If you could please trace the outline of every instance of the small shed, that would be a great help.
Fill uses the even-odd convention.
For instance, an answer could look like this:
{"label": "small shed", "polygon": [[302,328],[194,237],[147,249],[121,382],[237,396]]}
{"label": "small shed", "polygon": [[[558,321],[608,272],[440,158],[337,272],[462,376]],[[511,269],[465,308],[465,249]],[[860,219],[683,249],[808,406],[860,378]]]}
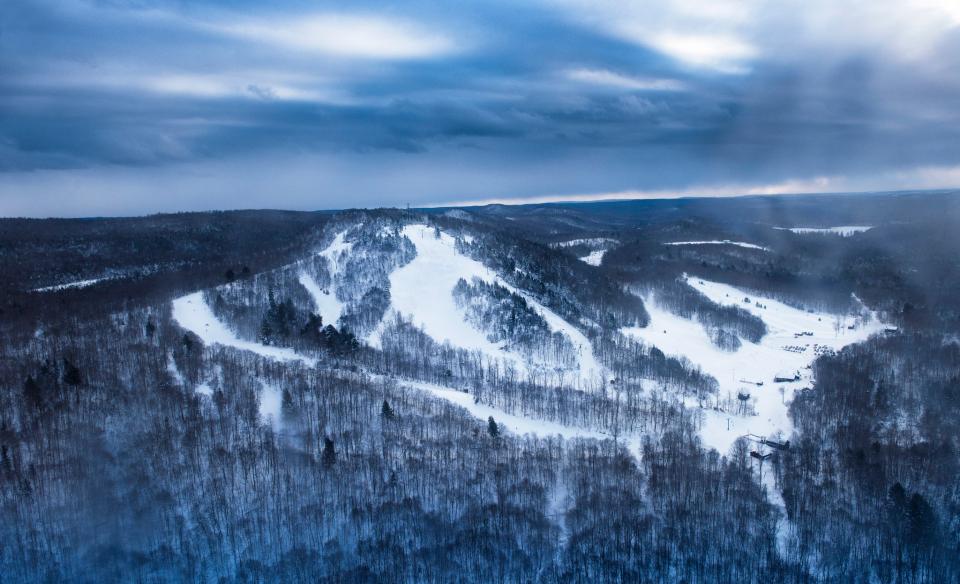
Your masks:
{"label": "small shed", "polygon": [[774,375],[774,382],[778,383],[800,381],[800,376],[799,372],[793,371],[795,372],[780,372]]}

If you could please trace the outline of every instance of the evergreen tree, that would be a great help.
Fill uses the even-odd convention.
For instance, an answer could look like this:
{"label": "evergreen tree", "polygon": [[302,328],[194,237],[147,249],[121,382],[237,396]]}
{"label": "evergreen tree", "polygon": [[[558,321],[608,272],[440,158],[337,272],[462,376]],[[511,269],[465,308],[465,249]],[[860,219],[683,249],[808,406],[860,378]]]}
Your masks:
{"label": "evergreen tree", "polygon": [[38,383],[34,380],[32,376],[28,376],[28,377],[24,384],[23,390],[25,401],[36,409],[42,409],[43,403],[43,393],[41,388]]}
{"label": "evergreen tree", "polygon": [[10,456],[8,447],[5,444],[0,447],[0,466],[2,466],[3,471],[9,474],[13,472],[13,465],[11,456]]}
{"label": "evergreen tree", "polygon": [[324,446],[322,454],[322,461],[324,466],[328,468],[336,463],[337,456],[334,441],[328,437],[324,437]]}
{"label": "evergreen tree", "polygon": [[72,386],[77,386],[83,383],[79,369],[69,361],[65,359],[64,362],[64,367],[63,382]]}
{"label": "evergreen tree", "polygon": [[284,415],[289,417],[296,414],[296,410],[292,395],[288,388],[284,388],[282,394],[282,411]]}
{"label": "evergreen tree", "polygon": [[394,412],[391,407],[387,400],[384,400],[382,404],[381,413],[382,417],[387,420],[392,420],[395,416]]}
{"label": "evergreen tree", "polygon": [[488,425],[487,429],[490,436],[496,439],[500,434],[500,430],[497,423],[491,415],[488,419]]}

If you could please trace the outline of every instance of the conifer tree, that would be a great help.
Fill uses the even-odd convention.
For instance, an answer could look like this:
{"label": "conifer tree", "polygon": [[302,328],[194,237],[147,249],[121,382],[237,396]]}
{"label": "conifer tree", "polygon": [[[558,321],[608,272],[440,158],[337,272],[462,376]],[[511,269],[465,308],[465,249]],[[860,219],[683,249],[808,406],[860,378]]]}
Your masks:
{"label": "conifer tree", "polygon": [[491,437],[496,438],[500,436],[500,430],[498,425],[491,415],[488,419],[488,429],[487,427],[488,432]]}

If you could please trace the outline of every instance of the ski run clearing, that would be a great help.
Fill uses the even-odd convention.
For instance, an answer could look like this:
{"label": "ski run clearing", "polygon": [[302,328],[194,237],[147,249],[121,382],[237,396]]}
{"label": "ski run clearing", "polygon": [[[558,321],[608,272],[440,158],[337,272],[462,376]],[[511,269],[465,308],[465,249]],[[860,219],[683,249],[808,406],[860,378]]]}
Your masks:
{"label": "ski run clearing", "polygon": [[[771,299],[752,296],[732,286],[688,277],[687,282],[715,303],[740,306],[763,320],[769,330],[758,345],[745,340],[736,352],[727,352],[717,348],[699,322],[674,315],[657,305],[656,298],[648,297],[645,304],[652,320],[647,328],[625,328],[623,332],[658,348],[668,355],[685,358],[719,382],[719,394],[708,403],[699,404],[703,415],[701,434],[704,444],[725,454],[737,438],[749,434],[771,437],[778,435],[788,437],[792,430],[787,408],[795,391],[812,384],[809,366],[819,355],[864,340],[883,329],[883,325],[869,313],[854,317],[804,311]],[[750,395],[747,406],[752,412],[746,415],[737,414],[738,392]],[[793,378],[797,380],[774,382],[775,378]],[[726,400],[722,411],[716,406]]]}
{"label": "ski run clearing", "polygon": [[[590,381],[598,380],[603,374],[602,368],[593,355],[591,344],[582,332],[524,292],[515,288],[477,261],[456,251],[454,237],[441,231],[438,238],[435,229],[422,224],[404,226],[402,232],[416,247],[416,256],[411,262],[390,273],[391,310],[408,319],[439,343],[449,342],[453,346],[470,350],[476,350],[487,356],[512,363],[521,371],[529,367],[520,356],[504,349],[505,343],[494,343],[487,339],[486,335],[469,324],[453,299],[453,289],[461,278],[469,282],[475,277],[489,283],[497,283],[510,291],[523,297],[531,307],[543,317],[552,331],[565,334],[579,351],[579,372],[581,380]],[[368,342],[378,345],[378,331],[373,332]]]}
{"label": "ski run clearing", "polygon": [[874,227],[872,226],[837,226],[825,228],[799,227],[786,228],[788,227],[773,227],[777,230],[785,230],[800,234],[831,234],[838,235],[842,237],[848,237],[858,233],[866,232]]}
{"label": "ski run clearing", "polygon": [[664,243],[664,245],[674,246],[693,245],[731,245],[749,249],[764,251],[769,251],[768,248],[754,244],[743,242],[727,240],[712,240],[710,241],[692,241],[670,242]]}

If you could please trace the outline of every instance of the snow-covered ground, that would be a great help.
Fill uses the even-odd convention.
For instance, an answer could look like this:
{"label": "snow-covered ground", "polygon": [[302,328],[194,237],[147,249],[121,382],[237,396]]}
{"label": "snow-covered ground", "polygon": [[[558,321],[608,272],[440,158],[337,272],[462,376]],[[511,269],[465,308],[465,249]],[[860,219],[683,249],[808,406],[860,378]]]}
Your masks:
{"label": "snow-covered ground", "polygon": [[274,347],[255,342],[242,340],[222,322],[218,319],[206,302],[202,292],[195,292],[174,300],[172,315],[174,320],[183,328],[195,334],[206,344],[218,344],[256,353],[262,356],[283,361],[300,361],[308,365],[313,365],[316,360],[296,353],[293,349],[278,347]]}
{"label": "snow-covered ground", "polygon": [[[305,271],[301,271],[298,275],[298,281],[308,292],[312,298],[318,313],[323,318],[325,323],[336,325],[344,309],[344,304],[337,298],[335,285],[331,284],[330,289],[326,290],[322,289],[313,277]],[[336,282],[336,276],[340,271],[344,256],[349,253],[353,244],[345,241],[346,230],[337,234],[329,246],[317,253],[327,260],[331,281]]]}
{"label": "snow-covered ground", "polygon": [[[476,350],[491,357],[512,362],[522,371],[528,368],[518,354],[511,353],[504,348],[505,343],[494,343],[488,340],[485,334],[468,323],[462,310],[456,306],[453,296],[453,289],[461,278],[469,282],[475,277],[487,282],[495,282],[524,297],[530,306],[546,320],[552,331],[564,333],[580,352],[580,375],[582,379],[594,380],[602,374],[602,369],[593,354],[591,343],[578,329],[522,291],[515,288],[477,261],[456,251],[454,238],[443,232],[437,237],[435,229],[421,224],[405,226],[402,232],[416,247],[416,256],[414,260],[390,273],[391,309],[410,320],[432,338],[440,343],[447,342],[454,346],[470,350]],[[380,328],[378,327],[367,340],[376,347]]]}
{"label": "snow-covered ground", "polygon": [[334,290],[323,290],[317,283],[313,277],[304,271],[298,274],[298,280],[303,287],[307,290],[314,302],[317,312],[323,319],[324,323],[336,325],[343,311],[344,306],[342,302],[337,299]]}
{"label": "snow-covered ground", "polygon": [[730,245],[742,247],[744,248],[765,251],[769,251],[769,249],[765,247],[745,242],[726,240],[713,240],[709,241],[692,241],[670,242],[664,243],[664,245],[676,246],[687,245]]}
{"label": "snow-covered ground", "polygon": [[[645,304],[652,320],[647,328],[625,328],[623,332],[661,349],[665,354],[684,357],[717,380],[720,388],[718,398],[735,400],[739,391],[747,392],[756,415],[739,416],[735,411],[718,411],[711,408],[716,403],[704,404],[701,435],[705,445],[725,454],[736,439],[749,433],[765,436],[788,435],[793,428],[786,411],[795,391],[811,384],[809,366],[820,353],[862,341],[884,327],[876,318],[846,317],[823,313],[810,313],[767,298],[755,297],[729,285],[688,278],[687,282],[717,304],[740,306],[764,320],[769,330],[758,345],[745,340],[736,352],[722,351],[713,344],[704,329],[698,322],[677,316],[658,306],[655,298],[648,298]],[[799,381],[776,383],[774,376],[799,373]]]}
{"label": "snow-covered ground", "polygon": [[68,289],[79,289],[88,287],[103,281],[109,280],[111,278],[102,277],[104,278],[98,278],[76,281],[63,284],[38,288],[34,289],[33,292],[47,292],[58,291]]}
{"label": "snow-covered ground", "polygon": [[584,238],[576,239],[560,242],[551,243],[549,246],[556,249],[571,247],[582,245],[598,247],[605,246],[612,244],[617,243],[617,239],[609,238],[597,237],[599,238]]}
{"label": "snow-covered ground", "polygon": [[263,422],[271,424],[275,429],[280,426],[282,405],[282,391],[278,388],[270,384],[262,383],[259,395],[258,413]]}
{"label": "snow-covered ground", "polygon": [[861,233],[870,230],[874,226],[851,226],[839,226],[824,228],[796,227],[791,228],[783,227],[774,227],[774,229],[781,230],[787,230],[799,234],[835,234],[844,237],[848,237],[857,233]]}
{"label": "snow-covered ground", "polygon": [[330,268],[331,272],[335,272],[339,270],[340,264],[343,256],[351,251],[353,246],[352,242],[346,242],[345,238],[347,231],[345,230],[338,233],[328,247],[317,253],[326,258],[331,265]]}
{"label": "snow-covered ground", "polygon": [[585,256],[580,257],[579,259],[587,264],[595,266],[599,266],[602,262],[602,260],[607,250],[596,250]]}
{"label": "snow-covered ground", "polygon": [[[565,439],[574,439],[581,438],[603,440],[613,439],[611,435],[591,429],[563,425],[555,422],[514,415],[487,405],[475,403],[471,394],[435,384],[409,380],[402,380],[400,385],[424,391],[464,409],[472,416],[481,421],[487,421],[491,416],[499,426],[516,435],[530,435],[544,438],[555,436],[559,436]],[[632,453],[640,459],[640,436],[629,436],[622,439]]]}

